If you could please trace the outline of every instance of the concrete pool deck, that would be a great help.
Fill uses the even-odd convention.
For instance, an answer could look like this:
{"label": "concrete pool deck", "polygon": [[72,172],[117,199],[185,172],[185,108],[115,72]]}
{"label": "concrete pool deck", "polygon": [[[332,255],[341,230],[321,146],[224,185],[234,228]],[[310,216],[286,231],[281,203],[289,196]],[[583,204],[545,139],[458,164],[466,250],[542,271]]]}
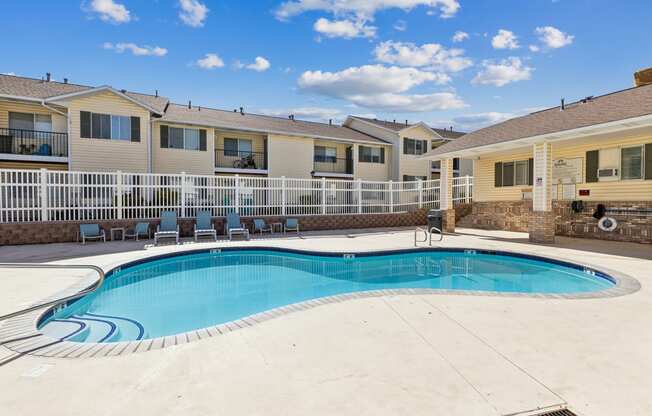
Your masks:
{"label": "concrete pool deck", "polygon": [[[652,246],[591,240],[560,238],[554,246],[527,244],[527,234],[459,229],[437,246],[506,250],[553,257],[602,266],[631,275],[642,284],[641,290],[622,297],[580,300],[450,295],[396,295],[348,300],[282,316],[234,332],[155,351],[116,357],[77,359],[64,359],[24,356],[0,366],[0,408],[8,415],[163,414],[281,414],[374,414],[506,415],[566,405],[579,415],[652,415],[652,358],[652,292],[648,288],[652,275]],[[144,242],[123,242],[0,247],[0,262],[27,262],[92,263],[106,268],[140,257],[180,250],[237,245],[348,252],[408,248],[414,246],[412,229],[315,233],[234,243],[222,242],[144,248]],[[50,295],[80,281],[79,272],[53,275],[33,270],[18,274],[0,269],[0,315]],[[0,346],[0,361],[14,353]]]}

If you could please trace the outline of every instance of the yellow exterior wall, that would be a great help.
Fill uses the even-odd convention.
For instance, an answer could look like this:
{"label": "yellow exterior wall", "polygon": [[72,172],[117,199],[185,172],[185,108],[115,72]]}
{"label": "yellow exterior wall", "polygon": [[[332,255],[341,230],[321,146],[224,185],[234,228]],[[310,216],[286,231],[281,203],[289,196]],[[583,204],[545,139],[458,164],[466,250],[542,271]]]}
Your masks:
{"label": "yellow exterior wall", "polygon": [[268,135],[268,161],[269,177],[278,177],[285,176],[289,178],[312,178],[311,173],[313,169],[314,145],[314,140],[309,138],[278,135]]}
{"label": "yellow exterior wall", "polygon": [[407,138],[419,140],[427,140],[428,144],[425,150],[430,150],[433,133],[418,124],[406,130],[401,132],[399,145],[396,150],[399,152],[399,175],[397,179],[398,181],[402,181],[403,175],[431,177],[431,162],[427,160],[420,160],[418,155],[407,155],[403,153],[404,139]]}
{"label": "yellow exterior wall", "polygon": [[[0,128],[9,128],[9,112],[31,113],[36,114],[48,114],[52,116],[52,128],[54,132],[67,133],[67,121],[65,116],[52,111],[45,107],[37,104],[12,102],[13,101],[0,101]],[[65,107],[60,110],[66,112]]]}
{"label": "yellow exterior wall", "polygon": [[358,179],[370,181],[389,181],[391,176],[390,169],[390,163],[392,156],[393,147],[385,146],[385,163],[377,163],[359,162],[359,146],[377,147],[381,146],[366,145],[355,145],[354,152],[354,173],[355,179]]}
{"label": "yellow exterior wall", "polygon": [[[652,136],[643,136],[624,139],[616,138],[605,140],[588,141],[584,140],[580,142],[565,141],[552,144],[552,160],[562,158],[582,158],[584,182],[576,185],[576,192],[582,189],[590,190],[590,196],[575,195],[577,199],[588,200],[610,200],[629,201],[652,200],[652,180],[624,180],[609,182],[602,182],[586,183],[586,170],[585,157],[587,151],[652,143]],[[494,187],[494,163],[499,162],[507,162],[515,160],[525,160],[533,157],[531,148],[480,157],[476,162],[477,169],[474,175],[474,200],[479,202],[486,201],[512,201],[522,199],[522,190],[531,190],[531,186]]]}
{"label": "yellow exterior wall", "polygon": [[[115,171],[120,170],[126,172],[148,172],[148,146],[150,127],[150,115],[149,111],[109,91],[70,99],[68,104],[70,120],[69,139],[71,143],[70,170],[93,171]],[[80,138],[80,111],[87,111],[115,115],[140,117],[141,137],[140,142],[134,142],[100,139]]]}
{"label": "yellow exterior wall", "polygon": [[[214,136],[214,129],[198,126],[178,125],[167,123],[161,123],[153,122],[152,139],[152,167],[153,173],[165,173],[176,174],[183,172],[199,175],[212,175],[214,172],[213,160],[214,146],[215,141]],[[206,151],[200,151],[180,149],[161,148],[160,143],[160,125],[172,127],[202,129],[207,131],[207,136]]]}
{"label": "yellow exterior wall", "polygon": [[215,130],[214,148],[219,152],[215,159],[217,167],[229,168],[233,167],[233,163],[240,158],[233,156],[225,156],[223,152],[224,148],[224,138],[243,139],[252,140],[252,151],[256,153],[254,157],[258,168],[261,168],[260,163],[264,162],[265,142],[266,136],[264,135],[247,132],[240,132]]}

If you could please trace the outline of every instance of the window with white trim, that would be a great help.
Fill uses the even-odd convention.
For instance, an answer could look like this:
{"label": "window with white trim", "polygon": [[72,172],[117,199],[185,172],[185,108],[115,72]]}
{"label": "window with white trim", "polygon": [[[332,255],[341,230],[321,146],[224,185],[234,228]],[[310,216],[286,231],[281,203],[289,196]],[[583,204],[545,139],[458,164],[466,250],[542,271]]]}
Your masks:
{"label": "window with white trim", "polygon": [[185,128],[169,127],[169,139],[168,148],[191,150],[200,150],[200,134],[199,129]]}
{"label": "window with white trim", "polygon": [[241,157],[249,155],[253,152],[253,144],[252,140],[248,139],[232,138],[224,138],[224,155],[226,156]]}
{"label": "window with white trim", "polygon": [[633,147],[625,147],[621,149],[621,179],[625,180],[636,179],[643,179],[643,170],[644,166],[643,161],[643,146],[635,146]]}
{"label": "window with white trim", "polygon": [[10,129],[52,132],[52,120],[51,115],[47,114],[25,113],[13,112],[9,112],[9,127]]}

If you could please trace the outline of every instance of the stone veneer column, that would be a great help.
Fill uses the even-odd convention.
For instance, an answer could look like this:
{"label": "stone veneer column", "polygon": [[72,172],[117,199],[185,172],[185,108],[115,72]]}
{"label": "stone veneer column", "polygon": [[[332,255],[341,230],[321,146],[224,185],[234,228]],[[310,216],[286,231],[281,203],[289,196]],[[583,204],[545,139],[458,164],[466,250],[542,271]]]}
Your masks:
{"label": "stone veneer column", "polygon": [[552,148],[550,143],[540,143],[533,146],[534,169],[533,180],[533,210],[528,227],[530,241],[540,243],[553,243],[555,232],[555,218],[552,209]]}
{"label": "stone veneer column", "polygon": [[441,160],[440,171],[440,209],[442,210],[443,218],[443,229],[442,231],[450,233],[455,232],[455,212],[453,204],[453,159],[446,159]]}

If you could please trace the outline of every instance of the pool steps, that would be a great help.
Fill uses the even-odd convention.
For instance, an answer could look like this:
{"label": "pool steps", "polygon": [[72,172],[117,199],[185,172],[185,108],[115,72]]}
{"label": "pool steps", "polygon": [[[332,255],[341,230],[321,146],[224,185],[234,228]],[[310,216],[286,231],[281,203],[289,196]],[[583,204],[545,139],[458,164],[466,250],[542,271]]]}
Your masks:
{"label": "pool steps", "polygon": [[41,328],[42,332],[54,338],[75,342],[103,343],[110,342],[115,342],[125,338],[139,340],[143,339],[146,336],[144,327],[138,322],[130,318],[95,314],[91,313],[85,313],[74,315],[69,318],[51,320]]}

